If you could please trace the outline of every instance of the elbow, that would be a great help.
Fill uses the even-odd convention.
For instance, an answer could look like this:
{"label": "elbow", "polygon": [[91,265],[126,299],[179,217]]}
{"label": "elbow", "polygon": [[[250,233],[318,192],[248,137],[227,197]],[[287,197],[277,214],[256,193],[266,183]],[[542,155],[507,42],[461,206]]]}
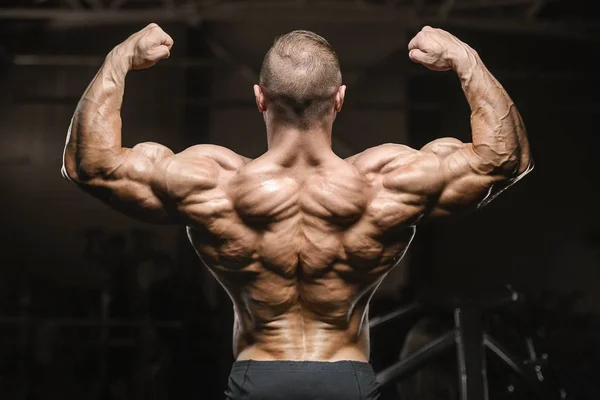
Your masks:
{"label": "elbow", "polygon": [[528,151],[526,154],[521,157],[518,168],[515,175],[519,176],[524,175],[530,172],[534,169],[535,165],[534,161],[530,153]]}
{"label": "elbow", "polygon": [[530,155],[527,160],[527,161],[522,163],[522,168],[519,168],[515,177],[517,179],[519,179],[531,172],[534,169],[535,165],[533,158],[532,159]]}
{"label": "elbow", "polygon": [[68,171],[64,163],[63,164],[61,168],[61,176],[65,179],[69,181],[74,181],[74,179]]}
{"label": "elbow", "polygon": [[102,179],[106,178],[111,173],[112,169],[107,167],[111,159],[112,152],[108,154],[104,152],[88,152],[76,155],[66,150],[63,159],[63,164],[61,168],[61,173],[62,177],[74,183],[81,184],[88,183],[93,180]]}
{"label": "elbow", "polygon": [[61,174],[63,178],[71,182],[79,185],[83,184],[87,184],[100,178],[104,178],[103,171],[98,167],[95,168],[88,165],[82,165],[82,163],[68,162],[64,162],[61,168]]}
{"label": "elbow", "polygon": [[71,145],[70,142],[71,128],[72,124],[70,125],[67,137],[67,142],[63,151],[62,160],[63,162],[61,168],[61,176],[65,179],[69,181],[74,183],[78,181],[77,166],[75,150],[75,146]]}
{"label": "elbow", "polygon": [[530,172],[534,169],[534,161],[529,152],[525,152],[527,153],[512,157],[507,161],[501,165],[501,170],[504,176],[508,179],[514,179],[519,178],[524,176]]}
{"label": "elbow", "polygon": [[527,157],[511,159],[506,161],[495,164],[496,175],[501,176],[503,181],[504,180],[512,182],[516,182],[529,173],[534,169],[534,163],[532,158],[528,155]]}
{"label": "elbow", "polygon": [[73,150],[68,146],[64,149],[63,158],[63,162],[61,168],[61,176],[65,179],[71,182],[76,183],[80,181],[81,172],[77,160],[77,158]]}
{"label": "elbow", "polygon": [[77,169],[75,160],[68,148],[66,148],[63,155],[63,163],[61,167],[61,176],[65,179],[72,182],[76,182],[78,179]]}
{"label": "elbow", "polygon": [[512,179],[516,177],[524,175],[532,170],[534,166],[533,160],[529,152],[522,154],[518,152],[514,152],[511,154],[501,154],[485,149],[489,151],[481,152],[477,152],[481,169],[492,175],[500,176],[506,179]]}
{"label": "elbow", "polygon": [[487,156],[482,156],[480,155],[478,159],[478,170],[487,175],[502,177],[506,179],[509,179],[518,174],[521,163],[518,157],[514,156],[503,157]]}
{"label": "elbow", "polygon": [[496,172],[507,180],[519,179],[527,174],[533,170],[534,166],[533,160],[530,156],[525,159],[520,159],[512,160],[497,164]]}
{"label": "elbow", "polygon": [[77,171],[77,168],[73,166],[70,166],[68,162],[64,162],[61,168],[61,176],[66,180],[72,183],[77,184],[81,183],[80,175]]}
{"label": "elbow", "polygon": [[86,163],[78,162],[70,158],[66,158],[63,160],[63,164],[61,168],[61,174],[63,178],[73,183],[78,184],[82,184],[87,182],[93,179],[98,175],[98,171],[92,168],[88,165]]}

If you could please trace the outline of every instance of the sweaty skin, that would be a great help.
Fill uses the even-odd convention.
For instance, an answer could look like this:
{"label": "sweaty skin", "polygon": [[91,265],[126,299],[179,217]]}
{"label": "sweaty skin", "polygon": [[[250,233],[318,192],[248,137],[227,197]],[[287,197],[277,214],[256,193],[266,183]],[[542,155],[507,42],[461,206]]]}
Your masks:
{"label": "sweaty skin", "polygon": [[458,214],[481,207],[532,168],[524,125],[511,99],[485,67],[474,50],[445,31],[425,27],[409,45],[411,59],[435,70],[453,69],[458,74],[472,111],[473,143],[464,143],[450,138],[436,140],[419,150],[396,144],[384,144],[343,160],[331,151],[331,133],[335,113],[341,109],[345,87],[339,88],[331,114],[308,130],[279,122],[259,86],[255,88],[259,110],[265,114],[269,149],[254,161],[215,145],[196,145],[178,154],[156,143],[141,143],[131,149],[122,148],[120,111],[126,74],[129,70],[147,68],[169,55],[173,40],[153,23],[114,48],[81,99],[73,118],[64,154],[63,175],[84,190],[125,214],[149,222],[186,224],[190,241],[200,257],[231,297],[235,312],[233,347],[236,359],[333,361],[340,360],[369,361],[368,303],[376,288],[405,253],[415,233],[415,226],[424,220]]}

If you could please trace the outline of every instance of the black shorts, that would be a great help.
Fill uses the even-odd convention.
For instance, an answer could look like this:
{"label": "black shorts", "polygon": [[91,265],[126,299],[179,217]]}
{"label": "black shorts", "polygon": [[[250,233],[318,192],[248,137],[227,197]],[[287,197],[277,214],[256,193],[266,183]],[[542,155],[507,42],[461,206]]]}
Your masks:
{"label": "black shorts", "polygon": [[229,378],[228,388],[225,393],[227,400],[370,400],[379,399],[379,387],[376,381],[376,376],[370,364],[356,361],[320,362],[310,361],[248,361],[238,361],[233,364]]}

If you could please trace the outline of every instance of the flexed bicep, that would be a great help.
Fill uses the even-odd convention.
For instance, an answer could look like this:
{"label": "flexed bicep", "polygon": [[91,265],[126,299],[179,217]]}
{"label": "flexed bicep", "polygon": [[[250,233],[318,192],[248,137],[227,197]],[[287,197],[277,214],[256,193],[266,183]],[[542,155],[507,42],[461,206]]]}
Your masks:
{"label": "flexed bicep", "polygon": [[437,160],[439,181],[443,184],[429,216],[450,215],[482,207],[533,169],[533,164],[524,123],[514,103],[506,91],[486,67],[476,51],[453,35],[445,31],[426,26],[422,29],[409,44],[410,58],[432,70],[454,70],[457,74],[471,110],[472,143],[461,143],[454,139],[442,139],[434,141],[420,151],[428,155],[424,159]]}

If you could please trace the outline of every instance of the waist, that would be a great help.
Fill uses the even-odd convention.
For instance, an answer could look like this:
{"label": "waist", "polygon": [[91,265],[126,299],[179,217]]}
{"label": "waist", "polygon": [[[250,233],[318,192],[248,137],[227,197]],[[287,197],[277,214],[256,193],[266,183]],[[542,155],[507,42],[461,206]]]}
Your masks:
{"label": "waist", "polygon": [[324,371],[332,371],[349,372],[353,371],[374,374],[372,366],[367,362],[356,361],[352,360],[330,361],[300,361],[284,360],[270,361],[248,360],[242,360],[233,362],[231,372],[262,371],[298,372],[307,371],[315,372]]}
{"label": "waist", "polygon": [[341,346],[337,342],[328,343],[325,337],[322,342],[298,345],[294,345],[294,342],[282,343],[275,343],[271,342],[263,344],[256,344],[248,346],[244,346],[236,355],[236,361],[248,361],[252,360],[257,361],[308,362],[331,362],[350,361],[367,363],[369,359],[368,342],[361,341],[361,344],[345,345]]}
{"label": "waist", "polygon": [[228,388],[226,395],[228,400],[295,400],[316,399],[343,400],[351,399],[370,400],[375,400],[379,398],[379,388],[376,380],[376,376],[370,364],[364,362],[350,361],[325,362],[313,361],[266,361],[247,360],[234,362],[229,378]]}
{"label": "waist", "polygon": [[294,313],[290,313],[271,321],[258,323],[241,320],[234,330],[234,352],[236,360],[283,361],[323,361],[328,362],[348,360],[365,362],[369,360],[369,333],[368,322],[366,318],[362,321],[358,318],[362,313],[357,313],[347,322],[336,324],[316,319],[310,319]]}

